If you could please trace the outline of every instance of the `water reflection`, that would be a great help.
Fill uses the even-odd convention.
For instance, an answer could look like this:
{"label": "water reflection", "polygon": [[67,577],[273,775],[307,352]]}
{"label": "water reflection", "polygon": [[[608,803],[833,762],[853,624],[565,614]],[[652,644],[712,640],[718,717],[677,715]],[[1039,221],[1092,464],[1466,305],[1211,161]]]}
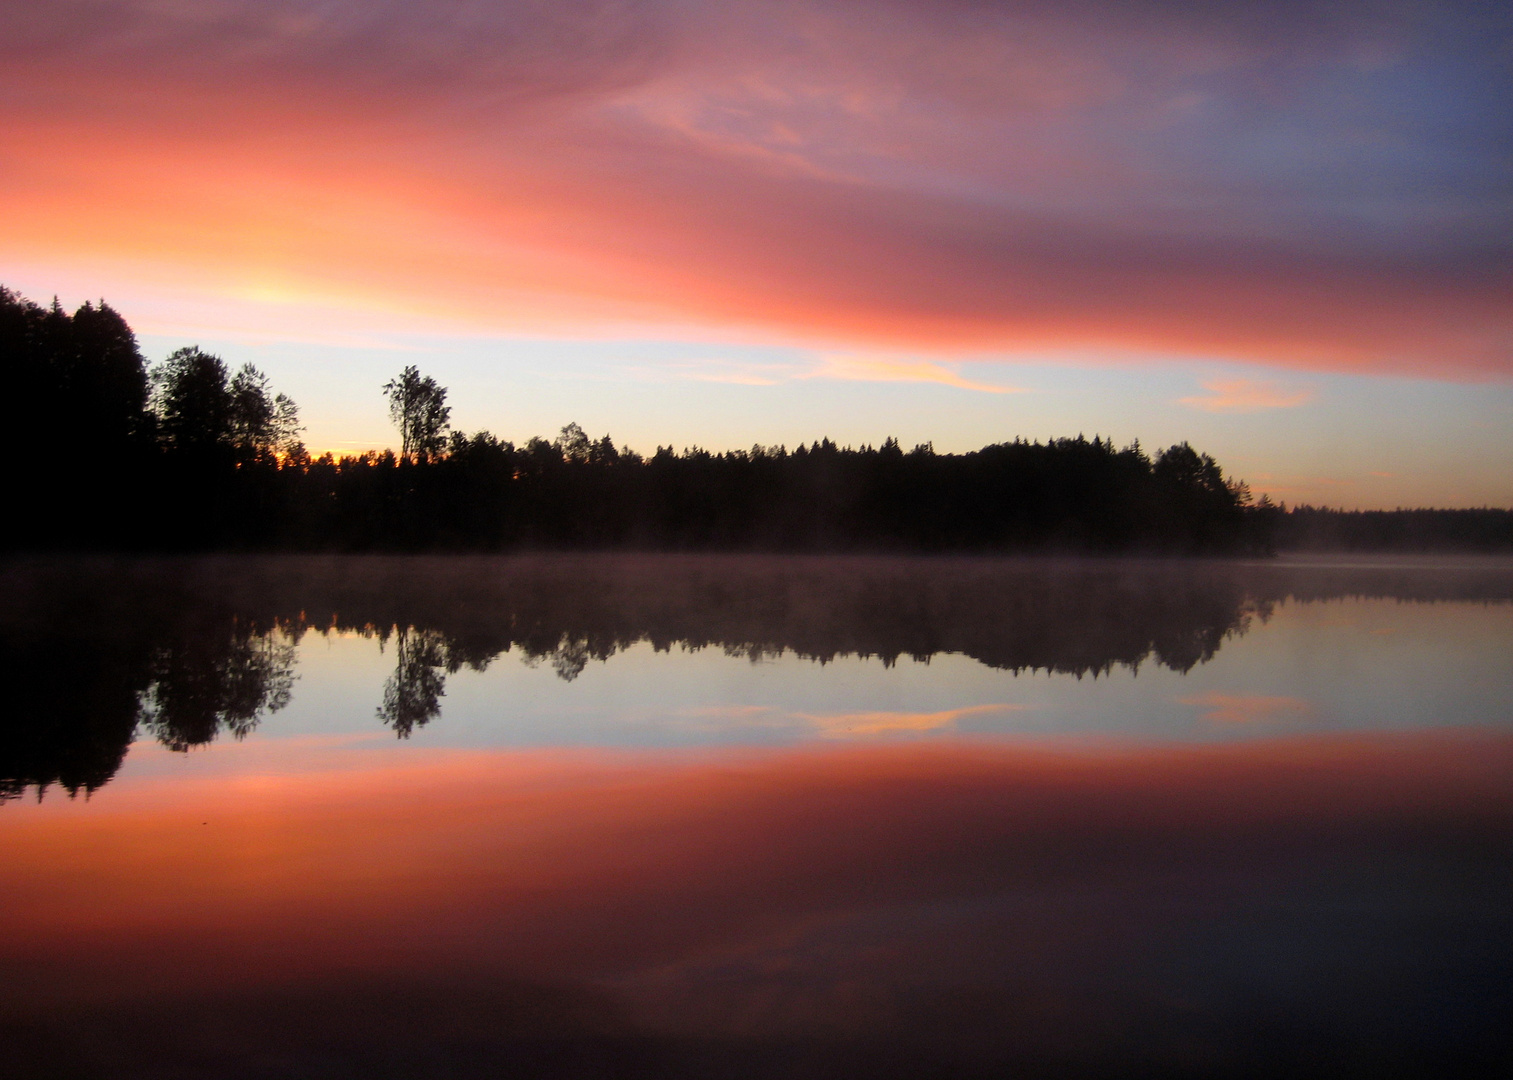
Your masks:
{"label": "water reflection", "polygon": [[0,728],[0,800],[14,797],[33,784],[41,792],[56,783],[71,795],[93,792],[114,776],[140,727],[175,752],[208,744],[224,733],[241,740],[264,718],[292,700],[297,643],[303,628],[291,620],[250,621],[235,617],[206,617],[195,608],[140,611],[142,619],[71,622],[7,619],[0,671],[11,697]]}
{"label": "water reflection", "polygon": [[[376,719],[403,739],[441,714],[449,674],[482,670],[510,651],[570,682],[595,662],[647,641],[658,650],[707,647],[755,660],[787,653],[825,664],[841,657],[878,658],[885,665],[952,652],[1009,672],[1039,671],[1084,678],[1147,665],[1190,672],[1288,598],[1323,600],[1352,596],[1494,602],[1513,599],[1513,571],[1494,561],[1432,567],[1396,563],[1324,566],[1190,562],[712,557],[562,557],[501,559],[287,558],[40,562],[11,564],[0,576],[0,664],[11,699],[0,727],[0,799],[56,784],[71,794],[92,792],[114,775],[139,730],[177,752],[208,744],[225,733],[240,739],[294,695],[296,647],[306,633],[357,633],[377,639],[394,658]],[[1240,704],[1191,700],[1213,718],[1247,715]],[[846,713],[839,718],[855,731],[882,723]]]}
{"label": "water reflection", "polygon": [[229,627],[207,627],[189,639],[159,644],[153,649],[148,672],[150,683],[141,697],[139,723],[169,749],[181,752],[211,742],[223,731],[240,740],[252,731],[263,716],[276,712],[289,703],[295,678],[294,667],[299,628],[284,620],[268,630],[234,619]]}
{"label": "water reflection", "polygon": [[0,1032],[41,1057],[74,1055],[77,1077],[847,1076],[1493,1076],[1507,1061],[1513,829],[1513,745],[1507,736],[1458,734],[1093,752],[1030,750],[986,742],[725,751],[719,754],[416,751],[402,764],[241,784],[166,783],[120,794],[113,813],[89,815],[68,804],[12,821],[0,874],[8,934],[0,946]]}
{"label": "water reflection", "polygon": [[[132,737],[145,739],[106,798],[12,802],[0,816],[0,1071],[23,1078],[503,1077],[1504,1076],[1513,1053],[1506,1017],[1513,994],[1513,735],[1506,726],[1508,618],[1513,591],[1513,567],[845,559],[551,559],[247,559],[13,564],[0,574],[0,794],[53,785],[88,794],[116,775]],[[471,678],[508,657],[514,685],[602,711],[640,670],[662,720],[716,728],[801,721],[809,734],[794,744],[631,748],[624,740],[574,746],[547,709],[541,746],[477,747],[435,738],[466,719],[469,694],[497,695],[502,682]],[[981,735],[990,720],[1034,714],[992,670],[1048,673],[1084,707],[1129,712],[1138,688],[1189,725],[1261,732],[1234,742],[1026,740]],[[1310,723],[1330,707],[1321,682],[1211,679],[1238,655],[1343,683],[1369,713],[1410,682],[1406,725],[1339,731]],[[287,731],[305,698],[321,716],[342,706],[322,678],[356,656],[369,663],[353,724]],[[826,696],[681,693],[673,684],[706,661],[728,690],[732,676],[828,684]],[[868,697],[879,676],[920,678],[946,675],[952,696]],[[281,709],[281,737],[244,737]],[[1449,681],[1480,682],[1450,710]],[[974,699],[958,684],[980,672],[988,689]],[[495,727],[530,720],[492,708]],[[650,649],[712,649],[672,659]]]}
{"label": "water reflection", "polygon": [[394,635],[396,666],[383,688],[383,701],[377,712],[378,718],[403,738],[411,734],[416,726],[423,725],[440,713],[445,687],[444,669],[457,670],[447,656],[444,638],[435,631],[400,626]]}

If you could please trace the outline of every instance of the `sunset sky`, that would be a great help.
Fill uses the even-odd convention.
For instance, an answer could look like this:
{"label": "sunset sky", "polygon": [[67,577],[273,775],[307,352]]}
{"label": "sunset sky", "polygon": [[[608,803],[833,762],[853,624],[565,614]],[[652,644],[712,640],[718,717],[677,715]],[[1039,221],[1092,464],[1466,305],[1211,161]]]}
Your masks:
{"label": "sunset sky", "polygon": [[394,443],[378,386],[411,362],[450,388],[454,423],[519,441],[574,421],[647,453],[660,444],[720,449],[830,438],[964,450],[1011,438],[1101,434],[1154,447],[1187,438],[1258,489],[1283,499],[1354,507],[1513,504],[1513,7],[1475,2],[1072,0],[1054,2],[549,0],[0,0],[0,282],[41,301],[105,298],[137,329],[150,361],[190,342],[259,366],[300,403],[311,449],[349,451]]}

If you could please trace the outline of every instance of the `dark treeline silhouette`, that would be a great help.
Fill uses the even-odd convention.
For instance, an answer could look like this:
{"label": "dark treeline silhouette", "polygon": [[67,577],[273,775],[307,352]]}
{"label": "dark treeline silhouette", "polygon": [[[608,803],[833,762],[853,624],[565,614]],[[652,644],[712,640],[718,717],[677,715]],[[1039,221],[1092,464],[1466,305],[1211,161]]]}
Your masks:
{"label": "dark treeline silhouette", "polygon": [[1092,553],[1265,554],[1278,549],[1513,551],[1513,509],[1360,511],[1277,506],[1225,476],[1215,459],[1182,443],[1153,454],[1097,437],[999,443],[968,454],[940,454],[927,444],[906,451],[892,438],[877,447],[843,448],[830,441],[722,452],[660,447],[648,458],[568,424],[557,437],[515,444],[490,434],[452,431],[446,390],[411,366],[381,388],[400,437],[400,450],[311,458],[301,442],[297,407],[250,364],[233,372],[220,358],[190,346],[149,369],[125,320],[103,301],[68,313],[57,304],[43,308],[0,286],[0,366],[22,407],[12,410],[25,453],[11,464],[12,523],[2,543],[12,551],[493,551],[533,549],[930,552],[1063,551]]}
{"label": "dark treeline silhouette", "polygon": [[221,359],[194,347],[179,350],[149,371],[127,322],[107,304],[85,304],[70,316],[55,302],[45,309],[0,286],[0,368],[13,392],[11,417],[26,453],[12,457],[7,547],[25,550],[76,549],[95,550],[267,545],[276,542],[288,484],[307,458],[298,440],[297,410],[289,398],[272,392],[265,377],[250,364],[233,373]]}
{"label": "dark treeline silhouette", "polygon": [[958,652],[997,669],[1091,676],[1150,663],[1186,673],[1282,600],[1382,596],[1408,600],[1513,601],[1513,575],[1492,566],[1434,571],[1363,567],[1339,569],[1259,563],[960,558],[560,555],[518,557],[251,557],[14,560],[0,574],[0,667],[9,695],[0,717],[0,799],[56,784],[72,793],[94,791],[116,773],[133,738],[145,736],[179,752],[251,731],[262,717],[285,706],[295,688],[295,645],[306,632],[353,632],[377,638],[394,659],[393,673],[375,693],[375,719],[404,737],[440,714],[448,674],[482,669],[510,652],[571,682],[589,665],[644,641],[661,650],[715,648],[754,660],[786,652],[823,663],[848,655],[895,661]]}
{"label": "dark treeline silhouette", "polygon": [[719,453],[661,448],[647,458],[569,424],[556,439],[533,438],[518,446],[489,434],[450,432],[446,390],[411,367],[382,388],[400,435],[401,451],[311,458],[300,442],[297,408],[249,364],[234,373],[217,356],[186,347],[149,370],[125,321],[104,302],[67,313],[0,289],[0,361],[21,402],[22,445],[37,449],[17,468],[15,524],[6,536],[12,550],[495,550],[529,548],[822,551],[849,550],[946,551],[1058,550],[1217,553],[1267,550],[1268,503],[1254,507],[1243,484],[1227,481],[1217,462],[1183,443],[1154,454],[1094,437],[996,444],[967,454],[939,454],[926,444],[907,451],[891,438],[878,447],[842,448],[829,441]]}
{"label": "dark treeline silhouette", "polygon": [[1456,551],[1513,552],[1513,509],[1487,508],[1465,509],[1400,509],[1389,511],[1351,511],[1301,505],[1276,514],[1271,534],[1277,547],[1292,550],[1370,551]]}
{"label": "dark treeline silhouette", "polygon": [[387,453],[313,461],[284,478],[286,502],[278,543],[303,550],[563,549],[839,551],[1057,550],[1222,553],[1263,549],[1238,487],[1228,485],[1214,460],[1181,444],[1150,459],[1136,447],[1119,450],[1106,440],[1066,439],[1045,444],[1013,442],[962,455],[938,454],[927,446],[905,452],[891,439],[878,448],[844,449],[827,440],[790,451],[780,447],[718,453],[662,448],[649,458],[618,449],[608,436],[591,443],[574,424],[552,443],[535,437],[520,448],[486,434],[451,437],[442,453],[408,458]]}

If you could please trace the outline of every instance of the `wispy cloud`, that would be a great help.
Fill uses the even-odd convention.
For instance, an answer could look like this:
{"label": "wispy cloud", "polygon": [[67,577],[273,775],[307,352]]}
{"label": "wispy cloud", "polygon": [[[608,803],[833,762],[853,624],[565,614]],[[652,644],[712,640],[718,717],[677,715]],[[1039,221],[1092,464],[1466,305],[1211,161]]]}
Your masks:
{"label": "wispy cloud", "polygon": [[806,374],[803,378],[877,382],[915,382],[936,383],[961,389],[998,394],[1025,392],[1020,387],[996,385],[968,379],[946,363],[922,359],[851,354],[831,354],[823,357],[818,368]]}
{"label": "wispy cloud", "polygon": [[775,711],[770,706],[754,705],[724,705],[718,706],[691,707],[678,710],[677,715],[703,720],[726,721],[743,721],[767,717]]}
{"label": "wispy cloud", "polygon": [[1302,699],[1286,696],[1239,695],[1212,692],[1178,699],[1179,704],[1199,707],[1206,710],[1199,718],[1206,722],[1224,724],[1242,724],[1285,719],[1298,719],[1311,715],[1313,711],[1312,704]]}
{"label": "wispy cloud", "polygon": [[1180,403],[1206,412],[1232,414],[1240,414],[1300,406],[1314,400],[1315,390],[1305,387],[1289,387],[1275,382],[1236,378],[1210,380],[1202,384],[1206,394],[1190,396],[1179,399]]}
{"label": "wispy cloud", "polygon": [[1295,501],[1336,500],[1349,497],[1350,493],[1356,486],[1356,480],[1340,477],[1289,475],[1279,476],[1261,472],[1248,479],[1252,492],[1257,496],[1265,494],[1277,500]]}
{"label": "wispy cloud", "polygon": [[965,717],[1023,711],[1029,706],[1018,704],[992,703],[930,712],[895,711],[891,710],[837,713],[790,712],[771,706],[749,705],[712,706],[680,709],[678,715],[689,718],[701,729],[735,726],[774,728],[806,727],[822,738],[835,739],[859,738],[892,734],[919,733],[951,728]]}
{"label": "wispy cloud", "polygon": [[759,362],[721,358],[710,358],[634,366],[629,369],[644,377],[656,379],[668,378],[756,386],[770,386],[813,380],[932,383],[970,391],[1000,394],[1025,392],[1023,388],[989,383],[966,378],[951,363],[920,358],[855,354],[827,354],[808,362]]}

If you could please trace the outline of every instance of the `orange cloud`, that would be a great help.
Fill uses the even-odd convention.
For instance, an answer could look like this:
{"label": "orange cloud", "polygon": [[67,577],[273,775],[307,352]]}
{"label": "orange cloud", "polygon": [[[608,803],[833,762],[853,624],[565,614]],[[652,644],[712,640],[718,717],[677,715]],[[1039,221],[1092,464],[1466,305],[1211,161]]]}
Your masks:
{"label": "orange cloud", "polygon": [[1021,388],[989,384],[964,378],[959,373],[942,363],[927,360],[853,355],[830,355],[824,357],[818,369],[805,375],[805,378],[846,380],[851,381],[916,382],[938,383],[956,388],[997,394],[1023,392]]}
{"label": "orange cloud", "polygon": [[722,359],[665,362],[654,366],[634,365],[631,370],[652,380],[673,378],[757,386],[774,386],[797,381],[826,380],[869,382],[914,382],[933,383],[962,389],[996,394],[1024,392],[1022,388],[987,383],[966,378],[950,364],[929,359],[851,354],[834,354],[821,357],[817,364],[756,362]]}
{"label": "orange cloud", "polygon": [[1179,403],[1207,412],[1237,414],[1300,406],[1313,400],[1315,393],[1312,389],[1288,389],[1276,383],[1237,378],[1212,380],[1203,383],[1206,395],[1180,398]]}
{"label": "orange cloud", "polygon": [[[945,5],[798,3],[779,12],[741,2],[707,7],[437,3],[427,8],[229,0],[210,8],[100,0],[82,17],[70,3],[10,10],[0,94],[7,167],[0,171],[1,257],[7,264],[176,299],[189,295],[261,326],[318,333],[322,308],[367,331],[393,326],[604,334],[650,325],[931,355],[1072,348],[1220,355],[1291,367],[1405,371],[1459,378],[1509,375],[1508,243],[1495,203],[1476,194],[1503,171],[1496,124],[1479,126],[1473,80],[1452,151],[1426,144],[1403,94],[1313,98],[1310,72],[1361,52],[1350,23],[1280,22],[1264,36],[1228,7],[1197,19],[1169,7],[1093,3],[1086,14],[1050,5],[977,12]],[[988,387],[925,361],[876,361],[872,377],[919,378],[980,390]],[[1402,146],[1398,177],[1354,137],[1364,123]],[[1249,141],[1269,118],[1289,131],[1289,152],[1256,154]],[[1421,181],[1418,162],[1454,159],[1465,176]],[[1239,408],[1277,406],[1254,389],[1216,393]],[[1408,31],[1387,20],[1370,28],[1373,41]]]}
{"label": "orange cloud", "polygon": [[813,725],[821,736],[827,738],[852,738],[891,734],[937,731],[951,728],[964,717],[1002,713],[1023,710],[1027,706],[1007,704],[987,704],[933,712],[910,712],[882,711],[830,714],[794,713],[795,717]]}

